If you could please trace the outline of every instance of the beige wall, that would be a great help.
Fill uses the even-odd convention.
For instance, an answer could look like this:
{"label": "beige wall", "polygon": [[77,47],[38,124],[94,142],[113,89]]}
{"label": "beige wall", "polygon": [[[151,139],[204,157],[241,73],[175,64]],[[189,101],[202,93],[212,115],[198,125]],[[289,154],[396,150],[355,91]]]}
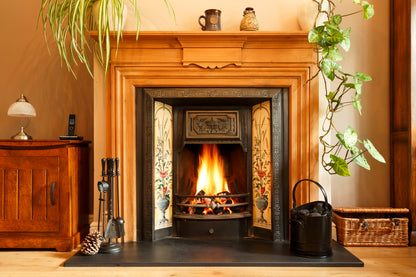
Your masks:
{"label": "beige wall", "polygon": [[77,118],[76,133],[88,140],[93,140],[93,80],[83,68],[76,68],[78,81],[63,67],[61,69],[60,60],[51,39],[49,55],[42,32],[42,28],[36,29],[37,19],[41,1],[27,0],[23,1],[0,1],[0,32],[1,36],[0,51],[0,60],[1,64],[0,71],[0,139],[7,139],[18,132],[18,119],[7,116],[8,107],[23,93],[36,110],[37,116],[32,119],[27,129],[28,133],[35,139],[59,139],[59,135],[65,135],[67,131],[68,114],[75,113]]}
{"label": "beige wall", "polygon": [[[77,116],[77,134],[94,141],[94,160],[96,164],[92,186],[100,177],[99,160],[105,156],[105,103],[102,71],[95,63],[94,93],[93,81],[82,67],[78,69],[78,81],[60,65],[60,60],[52,43],[50,43],[51,56],[47,51],[41,30],[35,30],[40,1],[24,1],[2,1],[0,5],[0,26],[2,43],[0,45],[1,64],[0,75],[0,91],[2,98],[0,105],[0,138],[5,139],[17,132],[16,120],[7,116],[8,106],[18,98],[20,92],[24,93],[37,110],[38,116],[31,121],[28,130],[35,139],[57,139],[60,135],[65,134],[68,114],[74,112]],[[341,114],[340,125],[344,127],[351,124],[363,138],[367,137],[371,139],[388,161],[389,147],[389,24],[389,0],[373,0],[377,12],[374,18],[364,23],[357,16],[348,20],[352,27],[352,48],[348,55],[348,62],[343,64],[344,68],[365,72],[371,75],[374,81],[368,84],[365,88],[363,117],[356,116],[351,110]],[[197,20],[205,9],[217,8],[222,10],[222,26],[224,31],[238,31],[243,10],[249,5],[254,8],[262,30],[293,31],[299,30],[296,14],[300,1],[286,0],[212,0],[208,2],[199,0],[170,0],[176,12],[176,23],[166,10],[163,0],[139,1],[143,23],[142,30],[177,30],[196,31],[200,29]],[[389,206],[389,166],[370,161],[373,170],[369,171],[359,168],[352,168],[353,178],[331,177],[322,172],[320,180],[332,194],[332,203],[336,206]],[[339,10],[349,10],[351,1],[345,0],[339,6]],[[134,21],[128,20],[126,29],[134,29]]]}
{"label": "beige wall", "polygon": [[[352,177],[341,177],[337,176],[331,178],[332,188],[332,200],[334,205],[339,206],[389,206],[390,202],[389,155],[389,49],[389,1],[383,0],[373,0],[375,7],[375,16],[369,20],[365,20],[360,16],[345,18],[344,23],[352,26],[351,40],[352,44],[350,52],[344,56],[349,61],[342,63],[343,68],[349,72],[363,71],[371,76],[374,80],[364,85],[362,98],[363,112],[362,116],[350,109],[338,115],[337,121],[343,131],[349,124],[356,130],[362,139],[370,139],[386,159],[387,164],[383,164],[369,158],[371,172],[357,166],[353,167],[351,171]],[[343,1],[341,7],[346,10],[353,10],[354,6],[350,1]]]}
{"label": "beige wall", "polygon": [[[383,0],[372,0],[376,12],[374,17],[370,20],[363,20],[361,15],[344,18],[345,23],[352,27],[351,39],[352,43],[351,50],[345,54],[347,61],[342,63],[343,68],[349,72],[362,71],[372,76],[373,81],[365,85],[363,89],[364,93],[362,101],[363,107],[363,115],[359,116],[354,109],[348,109],[337,116],[337,123],[340,131],[344,131],[347,126],[351,125],[358,133],[362,139],[369,138],[386,159],[387,164],[382,164],[369,159],[372,170],[368,171],[355,165],[351,167],[352,177],[329,176],[325,171],[320,171],[320,181],[324,186],[334,206],[389,206],[389,76],[389,1]],[[206,9],[215,8],[222,10],[222,31],[238,31],[243,9],[248,6],[253,7],[259,20],[260,30],[283,31],[296,31],[300,30],[297,20],[297,8],[305,0],[230,0],[226,1],[218,0],[205,1],[187,0],[170,0],[175,11],[176,21],[170,16],[162,0],[147,2],[139,0],[142,22],[142,30],[172,30],[197,31],[201,29],[197,21]],[[96,103],[96,118],[104,115],[104,102],[100,97],[103,93],[103,83],[95,87]],[[337,10],[341,13],[358,10],[351,0],[344,0],[340,5],[338,0]],[[125,27],[129,30],[135,30],[135,21],[130,16]],[[103,128],[96,131],[95,138],[103,139]],[[97,148],[96,161],[105,150]],[[95,171],[96,179],[100,176],[98,167]],[[325,108],[322,104],[320,109],[321,116]],[[321,103],[325,104],[324,97],[321,97]],[[102,76],[101,72],[96,71],[97,76]]]}

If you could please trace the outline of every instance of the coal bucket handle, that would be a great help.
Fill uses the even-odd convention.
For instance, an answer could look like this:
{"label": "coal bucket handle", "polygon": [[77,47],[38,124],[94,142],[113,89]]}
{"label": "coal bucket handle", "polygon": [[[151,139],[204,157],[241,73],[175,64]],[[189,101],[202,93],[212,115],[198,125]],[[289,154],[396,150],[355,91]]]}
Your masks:
{"label": "coal bucket handle", "polygon": [[307,181],[312,182],[317,185],[320,189],[325,199],[325,206],[329,205],[328,204],[327,196],[325,191],[323,187],[317,182],[313,180],[309,179],[301,179],[303,180],[299,180],[295,185],[293,191],[293,208],[296,208],[296,200],[295,195],[296,189],[299,183],[304,182],[302,181]]}

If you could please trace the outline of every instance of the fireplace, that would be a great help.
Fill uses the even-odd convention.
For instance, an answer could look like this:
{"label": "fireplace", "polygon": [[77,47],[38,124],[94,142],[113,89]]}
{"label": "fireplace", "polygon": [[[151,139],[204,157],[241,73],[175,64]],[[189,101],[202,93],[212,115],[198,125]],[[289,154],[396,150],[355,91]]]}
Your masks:
{"label": "fireplace", "polygon": [[[138,145],[151,145],[137,157],[147,164],[153,164],[148,170],[139,171],[144,181],[138,183],[138,222],[147,222],[138,229],[138,236],[144,240],[156,240],[170,236],[189,238],[212,239],[234,239],[248,237],[259,237],[272,240],[281,240],[287,238],[288,192],[288,90],[280,88],[143,88],[137,89],[136,102],[136,116],[138,124]],[[150,132],[140,132],[141,127]],[[240,95],[237,100],[233,95]]]}
{"label": "fireplace", "polygon": [[[112,49],[111,58],[111,68],[107,77],[106,103],[107,108],[106,131],[106,155],[120,157],[121,171],[121,213],[126,222],[126,232],[125,241],[156,240],[170,236],[193,236],[186,227],[178,226],[193,220],[175,210],[186,204],[185,194],[196,198],[193,192],[178,188],[178,175],[183,174],[177,160],[190,155],[195,161],[204,144],[216,144],[226,161],[229,155],[239,155],[240,165],[233,164],[239,171],[245,171],[243,164],[247,166],[247,174],[240,178],[247,179],[243,189],[229,189],[246,209],[240,212],[241,218],[233,218],[229,221],[239,221],[235,230],[239,237],[253,236],[276,240],[287,238],[288,223],[287,218],[291,201],[289,195],[295,182],[302,178],[318,178],[318,81],[306,82],[316,71],[314,66],[315,56],[312,45],[307,42],[307,33],[250,32],[143,32],[137,42],[134,33],[125,33],[117,54]],[[219,139],[184,137],[186,112],[238,112],[238,121],[251,122],[247,118],[253,111],[253,106],[270,102],[272,116],[278,114],[277,109],[287,117],[285,132],[273,131],[279,120],[271,118],[271,140],[285,142],[286,148],[274,148],[269,152],[275,162],[275,154],[282,163],[271,163],[274,167],[271,177],[273,199],[269,202],[270,218],[268,228],[258,227],[256,221],[261,216],[256,209],[253,180],[252,149],[252,137]],[[164,217],[158,213],[155,169],[154,113],[156,104],[171,106],[174,130],[183,134],[176,137],[172,153],[173,179],[169,206],[164,215],[172,214],[172,225],[161,228],[157,225]],[[316,199],[318,194],[314,187],[304,186],[295,198],[301,203]],[[214,236],[219,235],[221,227],[214,227]],[[196,182],[188,175],[183,182]],[[207,224],[210,220],[200,220],[196,225]],[[209,225],[202,228],[211,237]],[[241,131],[246,128],[244,124],[239,126]],[[272,147],[277,147],[278,143],[271,143]],[[196,168],[196,162],[189,166]],[[216,198],[212,195],[205,198]]]}

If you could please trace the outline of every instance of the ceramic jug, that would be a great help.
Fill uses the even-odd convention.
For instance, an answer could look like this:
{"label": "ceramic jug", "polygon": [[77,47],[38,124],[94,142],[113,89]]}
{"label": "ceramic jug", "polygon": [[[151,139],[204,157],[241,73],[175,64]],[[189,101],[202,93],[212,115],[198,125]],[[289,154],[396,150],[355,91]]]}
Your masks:
{"label": "ceramic jug", "polygon": [[259,27],[257,19],[255,13],[254,9],[250,7],[247,7],[244,11],[243,18],[241,21],[240,26],[240,30],[243,31],[255,31],[259,30]]}

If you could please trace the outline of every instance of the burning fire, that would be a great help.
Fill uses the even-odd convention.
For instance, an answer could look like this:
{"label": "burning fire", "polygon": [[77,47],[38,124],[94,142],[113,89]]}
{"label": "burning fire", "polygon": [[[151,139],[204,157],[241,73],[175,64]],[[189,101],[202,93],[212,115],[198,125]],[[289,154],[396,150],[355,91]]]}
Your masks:
{"label": "burning fire", "polygon": [[[226,195],[230,195],[227,181],[224,175],[224,162],[221,156],[217,145],[213,144],[203,144],[201,154],[199,157],[200,163],[199,163],[197,184],[196,189],[196,195],[200,197],[189,200],[189,203],[193,205],[201,205],[205,206],[204,208],[200,207],[191,207],[187,210],[189,214],[204,214],[202,215],[212,214],[216,215],[223,214],[231,214],[232,210],[228,207],[222,206],[232,204],[235,202]],[[207,196],[217,196],[215,197],[205,197]]]}
{"label": "burning fire", "polygon": [[222,159],[217,145],[213,144],[203,144],[202,151],[200,157],[200,163],[198,171],[197,192],[204,191],[208,195],[215,195],[220,192],[229,191],[227,182],[224,176],[223,167],[224,163]]}

